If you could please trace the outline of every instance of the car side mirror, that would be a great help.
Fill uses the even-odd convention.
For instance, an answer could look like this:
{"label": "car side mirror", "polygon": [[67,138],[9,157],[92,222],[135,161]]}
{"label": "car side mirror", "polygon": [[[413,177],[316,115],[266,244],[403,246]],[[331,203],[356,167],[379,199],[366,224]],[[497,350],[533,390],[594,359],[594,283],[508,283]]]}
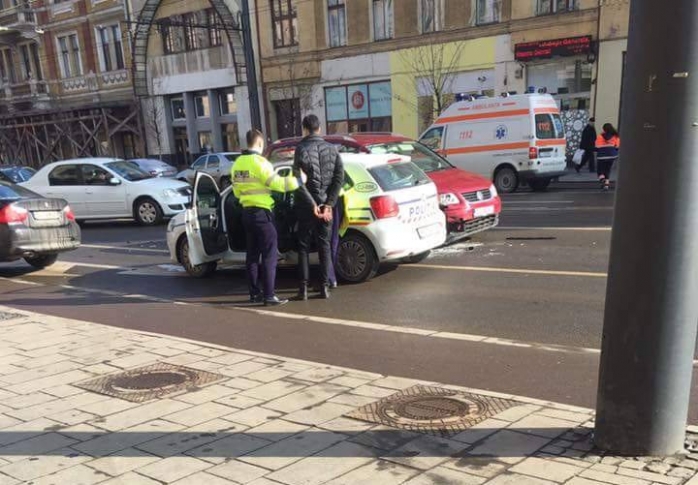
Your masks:
{"label": "car side mirror", "polygon": [[109,185],[113,186],[117,186],[122,184],[121,180],[115,177],[111,177],[113,178],[109,179]]}

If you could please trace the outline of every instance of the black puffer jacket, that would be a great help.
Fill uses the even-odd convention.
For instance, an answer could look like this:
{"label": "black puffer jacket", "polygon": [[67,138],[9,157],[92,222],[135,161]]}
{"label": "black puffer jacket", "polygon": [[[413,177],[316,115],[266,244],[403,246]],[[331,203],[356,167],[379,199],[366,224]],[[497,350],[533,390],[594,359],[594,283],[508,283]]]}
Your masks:
{"label": "black puffer jacket", "polygon": [[340,190],[344,182],[344,170],[342,161],[335,146],[327,142],[321,136],[311,135],[304,138],[296,148],[294,157],[293,172],[295,176],[299,177],[302,170],[307,176],[307,181],[305,185],[307,191],[301,190],[297,199],[296,205],[302,208],[310,208],[314,205],[326,205],[332,207],[336,204]]}

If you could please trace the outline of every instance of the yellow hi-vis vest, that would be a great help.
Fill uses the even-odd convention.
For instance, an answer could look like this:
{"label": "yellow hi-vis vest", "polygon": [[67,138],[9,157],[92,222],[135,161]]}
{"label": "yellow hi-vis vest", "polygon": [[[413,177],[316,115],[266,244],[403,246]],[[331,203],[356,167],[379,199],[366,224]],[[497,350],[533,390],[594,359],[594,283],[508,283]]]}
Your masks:
{"label": "yellow hi-vis vest", "polygon": [[253,207],[271,210],[275,204],[271,195],[272,191],[283,192],[291,192],[299,189],[299,181],[292,175],[282,177],[275,172],[272,164],[262,156],[256,153],[245,153],[236,159],[231,170],[231,178],[234,194],[244,208]]}

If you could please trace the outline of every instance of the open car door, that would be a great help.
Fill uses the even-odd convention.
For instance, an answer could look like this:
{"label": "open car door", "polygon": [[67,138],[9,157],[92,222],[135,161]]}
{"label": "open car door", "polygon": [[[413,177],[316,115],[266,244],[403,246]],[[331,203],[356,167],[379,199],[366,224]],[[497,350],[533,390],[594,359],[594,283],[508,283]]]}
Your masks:
{"label": "open car door", "polygon": [[[283,253],[293,250],[297,250],[297,242],[296,225],[297,219],[294,207],[294,201],[296,194],[292,192],[288,193],[273,192],[272,196],[275,202],[274,213],[278,236],[278,250]],[[283,177],[290,175],[293,168],[289,165],[281,165],[274,168],[275,172],[279,175]]]}
{"label": "open car door", "polygon": [[189,258],[192,265],[196,265],[219,260],[228,250],[228,241],[222,223],[221,196],[215,180],[208,174],[201,172],[197,172],[195,181],[191,207],[185,213],[185,224],[189,247]]}

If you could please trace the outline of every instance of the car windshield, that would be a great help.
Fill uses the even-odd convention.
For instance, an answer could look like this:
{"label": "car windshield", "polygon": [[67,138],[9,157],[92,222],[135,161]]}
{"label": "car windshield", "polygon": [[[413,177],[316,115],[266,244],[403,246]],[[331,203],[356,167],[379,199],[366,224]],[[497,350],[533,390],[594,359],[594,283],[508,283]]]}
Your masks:
{"label": "car windshield", "polygon": [[1,168],[0,170],[3,174],[7,178],[13,182],[18,183],[27,181],[37,172],[33,169],[28,167],[7,167],[5,168]]}
{"label": "car windshield", "polygon": [[0,200],[15,200],[25,198],[41,198],[41,196],[25,188],[8,182],[0,181]]}
{"label": "car windshield", "polygon": [[104,165],[126,180],[133,182],[152,178],[151,175],[137,167],[135,164],[124,161],[119,161],[115,162],[111,162]]}
{"label": "car windshield", "polygon": [[374,154],[397,154],[411,157],[411,161],[414,163],[426,173],[434,172],[454,168],[451,164],[430,149],[418,142],[414,141],[402,141],[398,142],[392,142],[373,145],[367,148]]}
{"label": "car windshield", "polygon": [[224,157],[229,161],[234,162],[239,156],[239,154],[225,154]]}
{"label": "car windshield", "polygon": [[370,169],[369,172],[384,191],[388,192],[407,188],[428,183],[431,181],[420,168],[410,162],[404,162],[400,163],[393,163],[376,167]]}

